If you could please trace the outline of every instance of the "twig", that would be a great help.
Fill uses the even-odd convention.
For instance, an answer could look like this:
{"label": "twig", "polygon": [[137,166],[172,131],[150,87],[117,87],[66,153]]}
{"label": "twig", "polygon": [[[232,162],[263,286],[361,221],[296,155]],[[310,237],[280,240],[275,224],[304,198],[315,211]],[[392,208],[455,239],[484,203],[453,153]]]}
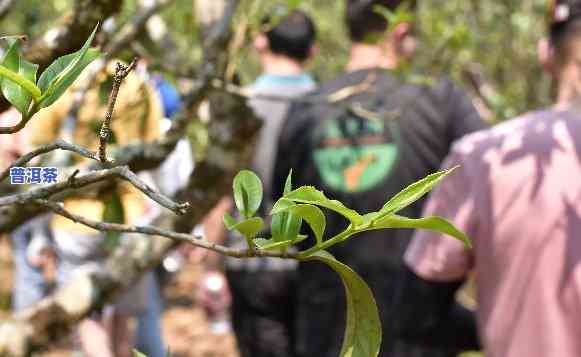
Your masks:
{"label": "twig", "polygon": [[128,67],[120,63],[117,63],[115,74],[113,78],[113,87],[109,97],[108,106],[105,119],[100,130],[99,158],[102,163],[108,163],[106,152],[107,141],[111,132],[110,125],[114,109],[120,86],[123,80],[135,66],[137,59],[135,58]]}
{"label": "twig", "polygon": [[13,126],[7,127],[0,127],[0,134],[12,134],[18,132],[23,129],[26,125],[30,118],[24,115],[22,115],[21,119],[18,123]]}
{"label": "twig", "polygon": [[80,188],[111,178],[118,178],[123,179],[131,184],[157,203],[177,214],[184,214],[189,207],[189,203],[177,203],[166,196],[155,191],[143,182],[125,166],[121,166],[114,168],[91,172],[81,176],[76,176],[72,179],[43,187],[38,188],[4,197],[0,197],[0,207],[15,204],[25,204],[37,199],[45,199],[51,196],[71,188]]}
{"label": "twig", "polygon": [[138,176],[131,171],[130,171],[128,167],[124,167],[125,168],[121,173],[122,178],[129,182],[135,187],[141,191],[153,200],[163,206],[171,210],[180,215],[186,213],[190,206],[188,202],[182,203],[176,203],[168,197],[162,194],[157,192],[150,187],[141,180],[140,180]]}
{"label": "twig", "polygon": [[59,203],[43,199],[37,199],[32,202],[46,207],[53,212],[69,219],[76,223],[79,223],[102,232],[137,233],[154,236],[160,236],[168,238],[178,242],[184,242],[219,253],[226,256],[242,258],[255,257],[276,257],[290,259],[295,259],[298,257],[296,253],[286,253],[252,249],[253,250],[241,249],[232,249],[209,241],[201,237],[189,234],[180,233],[151,226],[139,226],[102,222],[89,219],[72,213],[63,208]]}
{"label": "twig", "polygon": [[9,176],[10,168],[15,167],[20,167],[26,164],[36,157],[53,151],[59,149],[74,152],[84,157],[94,160],[98,160],[97,156],[90,151],[78,145],[72,144],[59,139],[55,142],[41,147],[22,156],[13,162],[7,169],[0,173],[0,182]]}
{"label": "twig", "polygon": [[76,169],[73,173],[68,179],[67,181],[71,187],[76,188],[76,176],[79,174],[80,170],[78,169]]}

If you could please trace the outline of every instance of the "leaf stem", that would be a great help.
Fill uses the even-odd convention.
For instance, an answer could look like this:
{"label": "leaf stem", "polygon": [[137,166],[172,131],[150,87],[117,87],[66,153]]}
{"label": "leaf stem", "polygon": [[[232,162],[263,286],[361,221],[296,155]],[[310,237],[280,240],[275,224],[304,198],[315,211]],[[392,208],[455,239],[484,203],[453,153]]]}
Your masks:
{"label": "leaf stem", "polygon": [[327,240],[320,244],[318,244],[306,250],[300,252],[296,255],[300,259],[306,258],[319,251],[327,249],[332,246],[344,240],[354,234],[358,232],[351,224],[346,230],[342,232]]}
{"label": "leaf stem", "polygon": [[248,257],[255,257],[256,255],[256,251],[254,245],[254,243],[252,237],[245,236],[247,242],[248,250]]}

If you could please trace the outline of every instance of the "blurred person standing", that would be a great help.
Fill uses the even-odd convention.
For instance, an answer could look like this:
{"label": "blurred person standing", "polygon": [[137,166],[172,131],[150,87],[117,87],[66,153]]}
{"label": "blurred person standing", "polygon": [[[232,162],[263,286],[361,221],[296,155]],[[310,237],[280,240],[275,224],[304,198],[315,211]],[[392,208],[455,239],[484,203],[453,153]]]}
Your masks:
{"label": "blurred person standing", "polygon": [[[71,108],[74,104],[74,88],[70,89],[53,105],[38,112],[30,123],[30,142],[34,147],[52,142],[61,136],[63,128],[70,129],[71,141],[93,151],[97,150],[99,143],[99,131],[106,111],[108,98],[113,82],[114,66],[109,66],[106,70],[100,71],[80,104],[77,116],[70,116]],[[110,308],[104,309],[97,315],[80,322],[77,331],[82,351],[88,357],[130,356],[132,344],[129,328],[129,319],[146,309],[147,301],[147,288],[145,280],[141,280]],[[120,89],[111,123],[112,129],[109,152],[115,147],[137,142],[151,141],[159,136],[159,122],[163,115],[157,92],[132,71],[125,79]],[[116,244],[122,244],[123,236],[112,236],[75,223],[57,214],[50,222],[58,261],[57,274],[57,284],[66,284],[74,275],[87,269],[99,269]],[[64,208],[71,212],[94,220],[117,221],[134,225],[145,212],[147,199],[128,183],[119,183],[112,192],[100,193],[94,198],[72,198],[64,200]],[[64,155],[58,159],[68,166],[84,163],[86,159],[71,155]],[[88,79],[89,70],[78,80],[79,84]],[[105,311],[113,311],[109,320]]]}
{"label": "blurred person standing", "polygon": [[[426,206],[425,215],[438,215],[447,218],[472,238],[473,250],[451,239],[423,231],[417,232],[406,254],[407,270],[397,305],[401,313],[396,321],[400,334],[407,339],[428,345],[458,345],[465,348],[478,348],[480,337],[486,357],[574,357],[581,356],[581,314],[579,297],[581,293],[581,180],[581,12],[581,0],[556,0],[549,4],[550,39],[540,41],[539,56],[543,65],[556,81],[557,97],[555,103],[550,107],[528,113],[488,130],[470,135],[456,143],[445,163],[445,167],[461,166],[435,190]],[[477,306],[476,316],[458,306],[454,300],[455,293],[470,272],[474,273],[477,289]]]}
{"label": "blurred person standing", "polygon": [[[27,222],[14,230],[10,235],[12,247],[13,268],[12,311],[18,312],[37,303],[48,293],[49,283],[46,278],[47,271],[54,261],[52,257],[51,242],[52,237],[48,223],[52,215],[42,215]],[[16,133],[3,136],[0,142],[0,171],[7,169],[13,161],[30,151],[28,140],[30,128],[26,127]],[[8,126],[15,125],[20,119],[21,115],[14,107],[0,114],[0,126]]]}
{"label": "blurred person standing", "polygon": [[[252,98],[250,104],[256,113],[263,121],[251,167],[262,180],[264,187],[264,200],[260,211],[266,216],[274,204],[272,179],[279,136],[284,125],[286,116],[291,100],[315,89],[315,82],[304,68],[313,54],[316,35],[315,25],[307,14],[298,10],[285,14],[286,8],[280,7],[282,13],[278,22],[265,21],[263,31],[254,38],[254,47],[259,57],[263,72],[253,84],[245,89]],[[225,266],[228,283],[232,296],[232,319],[241,357],[280,357],[293,356],[293,296],[295,280],[296,261],[267,258],[237,259],[225,257]],[[209,269],[200,292],[201,299],[209,308],[210,315],[215,315],[221,307],[216,303],[227,304],[230,300],[228,292],[222,291],[216,298],[216,289],[226,289],[227,285],[222,282],[215,255],[211,253],[210,264],[215,267]],[[209,239],[216,241],[223,240],[224,228],[222,221],[223,214],[231,205],[230,198],[226,198],[218,206],[205,227]],[[238,248],[244,248],[245,241],[242,237],[232,234],[227,237],[227,245]],[[275,99],[267,96],[280,97]]]}
{"label": "blurred person standing", "polygon": [[[164,305],[162,286],[162,265],[147,274],[144,279],[147,286],[148,301],[147,308],[138,314],[135,345],[138,350],[149,357],[164,357],[166,353],[162,335],[162,316]],[[177,191],[186,185],[194,167],[192,148],[187,138],[179,139],[175,148],[161,164],[158,168],[140,175],[160,192],[169,197],[173,197]],[[159,123],[161,133],[166,133],[171,126],[171,119],[183,106],[182,100],[176,88],[159,74],[149,75],[146,62],[142,59],[138,65],[137,70],[141,78],[148,80],[156,90],[162,105],[163,115]],[[163,212],[158,204],[152,201],[148,201],[145,216],[140,220],[139,225],[151,225],[155,218]],[[180,254],[179,251],[172,254]]]}
{"label": "blurred person standing", "polygon": [[[412,19],[416,1],[394,0],[348,0],[346,9],[345,20],[352,44],[345,74],[320,86],[310,102],[298,103],[291,108],[281,134],[273,184],[274,197],[282,196],[285,179],[292,168],[294,186],[312,185],[324,191],[326,195],[362,213],[379,210],[388,199],[408,185],[437,170],[450,148],[452,141],[485,126],[465,93],[445,78],[427,80],[425,85],[409,83],[401,69],[414,55],[416,44]],[[381,357],[425,357],[456,356],[455,349],[429,348],[408,344],[396,338],[391,321],[398,312],[392,309],[396,281],[401,271],[403,254],[411,236],[411,230],[368,231],[331,249],[333,256],[356,270],[369,285],[376,298],[383,328]],[[300,264],[298,271],[296,313],[296,356],[337,357],[344,335],[346,314],[344,288],[339,278],[324,264]],[[348,224],[344,218],[330,213],[327,217],[327,235],[332,236],[342,231]],[[402,22],[391,24],[377,7],[393,12],[406,11],[410,13]],[[419,201],[405,209],[402,214],[409,217],[419,217],[423,201]],[[310,239],[301,245],[309,246]]]}

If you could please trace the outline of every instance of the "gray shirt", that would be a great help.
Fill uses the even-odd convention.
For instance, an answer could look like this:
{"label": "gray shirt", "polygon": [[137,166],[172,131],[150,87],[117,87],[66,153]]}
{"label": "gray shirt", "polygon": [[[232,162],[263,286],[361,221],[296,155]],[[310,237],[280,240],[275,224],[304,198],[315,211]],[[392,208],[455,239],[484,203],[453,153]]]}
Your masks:
{"label": "gray shirt", "polygon": [[[263,75],[258,78],[253,85],[248,88],[249,93],[256,98],[249,101],[256,115],[263,120],[263,126],[260,131],[252,164],[252,168],[263,182],[264,197],[263,204],[263,213],[268,213],[277,198],[271,196],[273,191],[272,184],[275,161],[280,133],[284,125],[291,102],[277,99],[260,98],[260,96],[269,96],[294,98],[299,97],[315,89],[316,85],[312,78],[306,74],[292,76],[270,75]],[[229,270],[247,270],[251,271],[264,270],[282,270],[293,269],[297,266],[295,261],[270,258],[237,259],[226,257],[226,264]],[[246,243],[240,235],[231,234],[228,239],[230,247],[244,248]]]}

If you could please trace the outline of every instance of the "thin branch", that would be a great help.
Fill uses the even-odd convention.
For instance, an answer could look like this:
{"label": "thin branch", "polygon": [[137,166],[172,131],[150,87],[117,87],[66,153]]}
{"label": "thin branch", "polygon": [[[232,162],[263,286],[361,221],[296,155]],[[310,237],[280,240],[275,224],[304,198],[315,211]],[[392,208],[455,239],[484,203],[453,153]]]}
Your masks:
{"label": "thin branch", "polygon": [[0,197],[0,207],[15,204],[25,204],[37,199],[45,199],[71,188],[80,188],[111,178],[120,178],[130,183],[150,198],[164,207],[180,215],[185,213],[189,207],[189,203],[177,203],[166,196],[155,191],[150,187],[139,179],[135,174],[131,172],[127,166],[122,166],[88,173],[77,177],[73,173],[73,178],[54,184],[34,189],[24,192],[4,197]]}
{"label": "thin branch", "polygon": [[13,126],[7,127],[0,127],[0,134],[12,134],[18,132],[24,128],[30,119],[31,118],[27,116],[22,114],[21,119],[18,123]]}
{"label": "thin branch", "polygon": [[100,132],[99,158],[102,163],[108,163],[109,161],[106,156],[106,148],[108,139],[111,131],[110,126],[112,117],[118,94],[120,86],[123,80],[135,66],[137,60],[135,57],[128,67],[118,62],[116,66],[116,70],[113,79],[113,87],[109,97],[109,100],[106,115],[101,127]]}
{"label": "thin branch", "polygon": [[157,192],[150,187],[141,180],[137,175],[130,171],[128,167],[124,166],[125,170],[122,171],[122,178],[131,183],[135,187],[145,194],[150,198],[162,206],[169,209],[177,214],[182,215],[186,213],[190,206],[188,202],[180,203],[176,203],[170,198],[162,194]]}
{"label": "thin branch", "polygon": [[9,176],[10,168],[15,167],[19,167],[23,166],[29,162],[34,158],[41,155],[51,152],[58,149],[73,152],[78,154],[84,157],[94,160],[98,160],[97,156],[92,152],[78,145],[68,143],[60,139],[53,143],[40,147],[22,156],[16,160],[6,169],[0,173],[0,182],[7,178]]}
{"label": "thin branch", "polygon": [[185,242],[195,246],[213,251],[226,256],[241,258],[258,257],[273,257],[291,259],[296,259],[298,256],[294,253],[285,253],[261,250],[233,249],[208,241],[202,237],[189,234],[180,233],[152,226],[139,226],[102,222],[86,218],[72,213],[63,208],[59,203],[52,201],[42,199],[38,199],[33,202],[47,208],[53,212],[69,219],[76,223],[79,223],[102,232],[139,233],[151,236],[160,236],[168,238],[178,242]]}

